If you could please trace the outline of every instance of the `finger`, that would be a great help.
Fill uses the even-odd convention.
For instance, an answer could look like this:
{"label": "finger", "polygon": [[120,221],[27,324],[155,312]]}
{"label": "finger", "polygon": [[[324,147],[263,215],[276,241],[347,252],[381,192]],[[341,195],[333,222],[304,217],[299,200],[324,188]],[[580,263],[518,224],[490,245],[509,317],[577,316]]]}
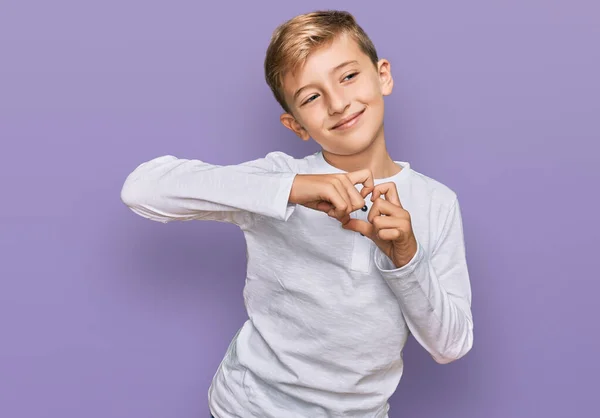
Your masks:
{"label": "finger", "polygon": [[380,216],[374,218],[372,222],[375,235],[384,230],[395,229],[401,231],[407,228],[407,220],[403,218],[391,216]]}
{"label": "finger", "polygon": [[347,223],[342,225],[342,229],[351,230],[357,232],[366,237],[375,243],[379,248],[384,249],[384,240],[379,239],[373,225],[369,223],[362,220],[356,219],[351,219]]}
{"label": "finger", "polygon": [[375,201],[375,202],[371,207],[367,215],[367,219],[369,223],[373,223],[374,218],[382,216],[381,215],[380,202],[385,202],[381,199],[379,199]]}
{"label": "finger", "polygon": [[410,216],[407,211],[400,206],[394,204],[386,200],[382,199],[376,199],[369,212],[367,216],[368,221],[372,223],[375,218],[384,216],[389,217],[393,217],[400,218],[404,219]]}
{"label": "finger", "polygon": [[382,229],[378,231],[376,235],[380,240],[385,241],[395,241],[400,239],[403,235],[402,231],[398,229],[394,228],[390,229]]}
{"label": "finger", "polygon": [[325,187],[324,192],[324,196],[321,197],[321,199],[329,202],[334,206],[326,212],[328,215],[339,220],[346,215],[347,211],[351,205],[348,198],[347,194],[341,185],[341,181],[335,181],[327,183]]}
{"label": "finger", "polygon": [[346,215],[342,218],[338,220],[341,222],[342,226],[348,223],[352,218],[351,219],[350,215]]}
{"label": "finger", "polygon": [[378,199],[381,195],[385,195],[385,200],[398,206],[402,207],[397,190],[396,184],[393,182],[387,182],[378,185],[374,187],[373,193],[370,201],[375,201],[375,199]]}
{"label": "finger", "polygon": [[353,211],[353,203],[348,191],[345,186],[341,179],[335,179],[332,183],[343,200],[345,205],[335,208],[336,216],[339,220]]}
{"label": "finger", "polygon": [[374,233],[373,225],[369,223],[362,220],[356,219],[350,219],[348,222],[342,225],[343,229],[351,230],[362,234],[363,235],[371,238]]}
{"label": "finger", "polygon": [[319,193],[318,197],[322,202],[317,204],[317,209],[321,210],[327,213],[329,216],[337,218],[338,208],[345,208],[347,205],[345,201],[339,193],[336,187],[331,183],[329,183],[324,186],[323,190]]}
{"label": "finger", "polygon": [[350,180],[347,176],[341,176],[340,179],[347,191],[351,201],[352,205],[352,211],[354,211],[362,208],[366,203],[364,198],[358,191],[355,186]]}
{"label": "finger", "polygon": [[350,172],[346,174],[353,185],[360,184],[364,185],[360,193],[363,198],[373,191],[374,185],[374,181],[373,176],[371,170],[367,169],[362,169],[354,172]]}
{"label": "finger", "polygon": [[319,201],[316,205],[315,209],[327,213],[332,209],[335,207],[330,203],[325,201]]}

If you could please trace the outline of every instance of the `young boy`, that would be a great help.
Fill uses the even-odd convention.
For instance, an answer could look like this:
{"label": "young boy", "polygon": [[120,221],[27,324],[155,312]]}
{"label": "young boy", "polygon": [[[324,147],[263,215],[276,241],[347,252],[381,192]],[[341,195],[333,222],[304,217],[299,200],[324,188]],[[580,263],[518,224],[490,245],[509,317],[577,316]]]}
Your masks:
{"label": "young boy", "polygon": [[263,158],[236,165],[222,166],[165,155],[139,165],[126,179],[120,198],[138,215],[160,222],[198,220],[232,222],[243,230],[247,245],[247,276],[243,294],[249,318],[235,335],[209,389],[209,407],[214,417],[308,418],[325,417],[387,418],[388,400],[398,386],[403,370],[402,351],[410,332],[438,363],[445,364],[460,358],[472,348],[473,336],[470,281],[467,267],[460,209],[455,193],[446,186],[412,169],[408,162],[395,161],[387,154],[384,136],[384,97],[392,92],[393,81],[388,60],[378,58],[372,42],[350,14],[339,11],[321,11],[295,17],[277,28],[268,47],[265,63],[266,80],[285,112],[279,120],[303,140],[314,139],[323,150],[298,160],[281,152],[271,152]]}

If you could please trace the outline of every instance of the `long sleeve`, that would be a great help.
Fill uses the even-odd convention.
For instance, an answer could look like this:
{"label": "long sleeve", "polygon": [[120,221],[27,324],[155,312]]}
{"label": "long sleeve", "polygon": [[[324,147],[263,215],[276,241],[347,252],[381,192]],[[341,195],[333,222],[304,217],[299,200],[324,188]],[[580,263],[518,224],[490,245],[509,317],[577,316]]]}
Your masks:
{"label": "long sleeve", "polygon": [[164,223],[175,220],[210,220],[233,223],[240,226],[247,225],[254,214],[262,215],[286,221],[295,209],[295,205],[288,203],[289,196],[295,175],[289,163],[292,158],[281,152],[270,152],[266,157],[236,165],[221,166],[209,164],[199,160],[179,159],[170,155],[162,156],[140,164],[126,179],[121,191],[121,200],[135,213],[145,218]]}
{"label": "long sleeve", "polygon": [[377,248],[375,255],[375,262],[382,275],[397,297],[409,329],[416,339],[431,355],[435,361],[441,364],[449,363],[462,357],[471,349],[473,342],[473,322],[471,310],[471,291],[469,275],[466,260],[462,220],[458,200],[454,200],[438,240],[429,255],[419,243],[417,253],[407,265],[397,268],[385,254]]}

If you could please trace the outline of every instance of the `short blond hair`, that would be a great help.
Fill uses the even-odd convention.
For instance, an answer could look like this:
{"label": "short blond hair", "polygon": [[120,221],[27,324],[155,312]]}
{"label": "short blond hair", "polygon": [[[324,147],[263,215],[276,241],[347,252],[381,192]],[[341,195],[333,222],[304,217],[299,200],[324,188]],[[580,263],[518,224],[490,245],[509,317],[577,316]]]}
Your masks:
{"label": "short blond hair", "polygon": [[348,34],[356,41],[359,47],[370,59],[373,64],[377,67],[378,57],[374,44],[350,13],[343,11],[327,10],[325,11],[317,11],[297,16],[285,22],[276,28],[272,35],[270,43],[267,49],[264,65],[266,81],[278,102],[286,112],[291,113],[284,96],[283,87],[283,80],[288,71],[294,71],[304,64],[310,53],[316,49],[329,44],[340,35]]}

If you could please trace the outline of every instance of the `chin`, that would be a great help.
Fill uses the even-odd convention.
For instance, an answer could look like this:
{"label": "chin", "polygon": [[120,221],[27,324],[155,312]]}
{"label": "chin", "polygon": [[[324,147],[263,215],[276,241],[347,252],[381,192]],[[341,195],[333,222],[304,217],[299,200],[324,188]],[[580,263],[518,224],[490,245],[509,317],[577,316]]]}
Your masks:
{"label": "chin", "polygon": [[364,151],[372,145],[374,141],[374,137],[370,137],[370,140],[365,140],[365,136],[358,136],[354,138],[345,138],[342,140],[338,139],[335,141],[328,141],[328,144],[320,144],[322,148],[326,151],[336,155],[340,155],[347,156],[357,154]]}
{"label": "chin", "polygon": [[353,155],[362,152],[370,147],[375,141],[378,130],[365,130],[355,132],[351,135],[330,139],[325,146],[325,143],[320,145],[327,151],[339,155]]}

